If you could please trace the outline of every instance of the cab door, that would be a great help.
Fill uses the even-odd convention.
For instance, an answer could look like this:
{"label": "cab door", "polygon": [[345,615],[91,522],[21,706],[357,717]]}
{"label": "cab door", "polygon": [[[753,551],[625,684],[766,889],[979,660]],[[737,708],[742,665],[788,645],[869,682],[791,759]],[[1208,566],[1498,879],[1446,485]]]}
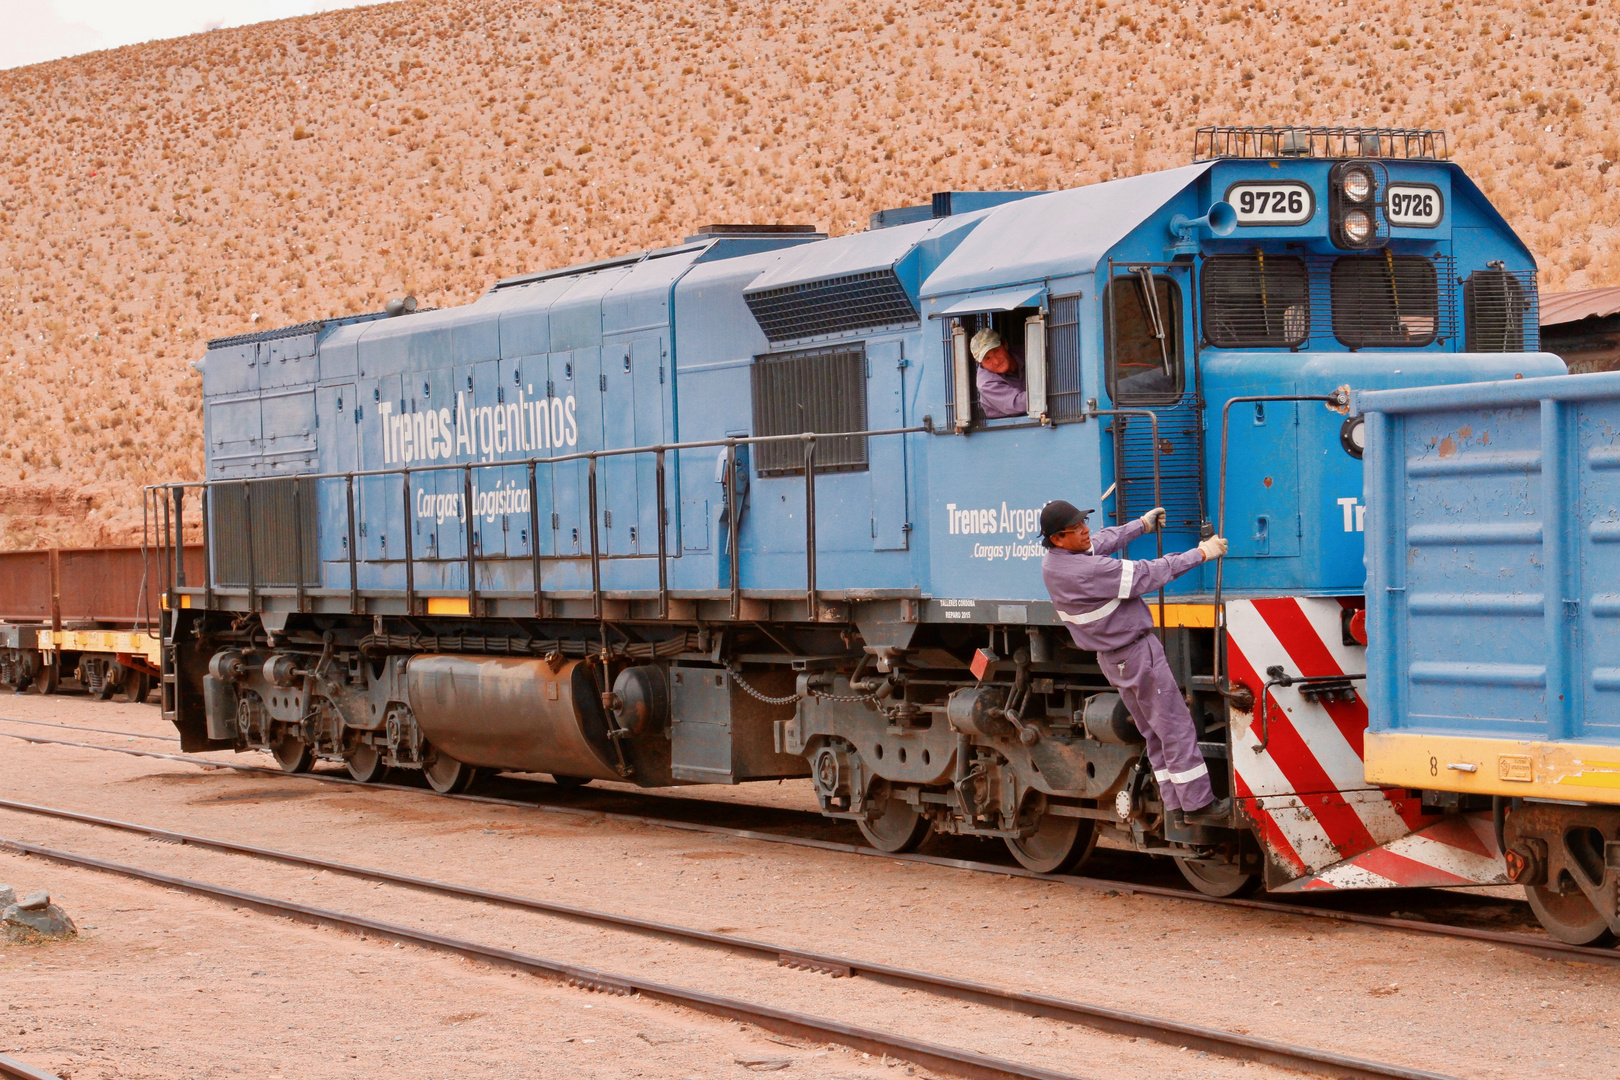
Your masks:
{"label": "cab door", "polygon": [[[1203,496],[1203,403],[1197,383],[1191,316],[1194,288],[1191,268],[1180,264],[1110,264],[1111,276],[1102,296],[1106,393],[1114,408],[1148,410],[1157,418],[1157,444],[1151,418],[1135,415],[1109,417],[1114,439],[1116,489],[1109,524],[1125,522],[1161,504],[1167,509],[1165,550],[1193,545],[1206,515]],[[1146,539],[1138,555],[1156,548],[1157,541]]]}

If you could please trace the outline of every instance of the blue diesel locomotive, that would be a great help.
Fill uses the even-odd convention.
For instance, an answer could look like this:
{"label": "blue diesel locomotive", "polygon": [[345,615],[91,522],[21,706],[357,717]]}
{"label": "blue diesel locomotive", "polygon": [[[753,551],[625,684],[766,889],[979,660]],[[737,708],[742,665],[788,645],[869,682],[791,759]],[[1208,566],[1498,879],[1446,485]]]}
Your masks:
{"label": "blue diesel locomotive", "polygon": [[[1362,463],[1348,391],[1562,374],[1561,360],[1537,350],[1535,260],[1446,151],[1442,133],[1409,129],[1203,128],[1190,166],[1059,192],[940,192],[929,204],[875,212],[866,231],[833,239],[802,226],[713,225],[675,246],[501,281],[470,306],[327,320],[210,342],[205,358],[206,481],[151,489],[159,548],[200,523],[209,552],[202,581],[167,563],[164,704],[189,749],[269,748],[289,771],[340,760],[362,781],[417,768],[437,790],[464,789],[481,769],[547,773],[566,784],[606,778],[650,786],[809,777],[825,814],[854,821],[877,848],[904,851],[934,832],[1000,837],[1025,867],[1062,871],[1102,843],[1167,855],[1205,892],[1505,882],[1488,815],[1365,780]],[[1187,825],[1165,814],[1135,726],[1090,655],[1075,649],[1041,586],[1038,511],[1059,497],[1120,523],[1164,505],[1169,527],[1132,545],[1131,558],[1187,547],[1218,530],[1231,550],[1154,598],[1155,617],[1231,818]],[[1028,409],[991,417],[979,401],[970,341],[989,327],[1022,359]]]}

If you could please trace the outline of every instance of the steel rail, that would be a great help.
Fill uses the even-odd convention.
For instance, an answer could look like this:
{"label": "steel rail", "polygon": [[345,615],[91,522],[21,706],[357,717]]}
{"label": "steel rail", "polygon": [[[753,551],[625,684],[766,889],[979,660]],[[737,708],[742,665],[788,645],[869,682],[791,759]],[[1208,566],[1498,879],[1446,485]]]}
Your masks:
{"label": "steel rail", "polygon": [[[573,964],[355,914],[298,903],[1,837],[0,850],[42,858],[59,864],[111,874],[310,924],[406,943],[544,977],[589,990],[624,995],[634,994],[716,1016],[747,1022],[783,1034],[841,1045],[869,1053],[885,1053],[932,1069],[984,1080],[1081,1080],[1070,1074],[1010,1061],[888,1032],[717,994]],[[1427,1078],[1436,1074],[1410,1074]]]}
{"label": "steel rail", "polygon": [[61,1080],[57,1075],[30,1066],[18,1060],[4,1055],[0,1055],[0,1078],[7,1080]]}
{"label": "steel rail", "polygon": [[423,787],[360,782],[346,776],[317,773],[290,774],[276,768],[123,747],[110,746],[0,731],[0,736],[37,744],[50,744],[173,761],[203,767],[409,793],[489,805],[504,806],[748,840],[1064,884],[1099,891],[1110,891],[1374,927],[1422,935],[1457,938],[1520,950],[1549,958],[1620,966],[1620,949],[1575,945],[1529,935],[1309,907],[1268,900],[1234,897],[1212,897],[1190,890],[1077,875],[1039,873],[1019,867],[917,853],[889,854],[862,845],[602,810],[472,794],[441,795]]}
{"label": "steel rail", "polygon": [[83,731],[125,736],[132,738],[141,738],[155,741],[180,742],[178,736],[155,735],[116,729],[105,729],[80,725],[72,725],[10,717],[0,717],[0,722],[40,726],[60,730]]}
{"label": "steel rail", "polygon": [[682,942],[774,959],[781,965],[848,977],[860,976],[879,983],[962,1000],[997,1009],[1064,1021],[1108,1032],[1347,1080],[1433,1080],[1441,1074],[1401,1067],[1180,1022],[1050,996],[1023,992],[956,978],[584,908],[215,838],[184,833],[53,807],[0,799],[1,809],[138,834],[152,839],[313,869],[557,917]]}

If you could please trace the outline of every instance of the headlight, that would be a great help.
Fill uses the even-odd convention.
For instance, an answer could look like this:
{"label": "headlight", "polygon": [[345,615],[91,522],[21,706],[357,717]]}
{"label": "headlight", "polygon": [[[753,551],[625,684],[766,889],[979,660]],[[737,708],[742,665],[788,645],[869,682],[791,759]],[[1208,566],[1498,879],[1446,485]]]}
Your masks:
{"label": "headlight", "polygon": [[1372,235],[1374,231],[1374,225],[1371,215],[1365,210],[1356,209],[1346,214],[1342,223],[1343,234],[1347,240],[1354,244],[1361,244],[1367,241]]}
{"label": "headlight", "polygon": [[1364,203],[1369,199],[1373,191],[1373,180],[1370,172],[1363,168],[1351,168],[1344,171],[1341,177],[1341,189],[1345,198],[1352,203]]}
{"label": "headlight", "polygon": [[1348,416],[1341,426],[1341,444],[1346,453],[1359,460],[1363,457],[1366,441],[1365,416]]}

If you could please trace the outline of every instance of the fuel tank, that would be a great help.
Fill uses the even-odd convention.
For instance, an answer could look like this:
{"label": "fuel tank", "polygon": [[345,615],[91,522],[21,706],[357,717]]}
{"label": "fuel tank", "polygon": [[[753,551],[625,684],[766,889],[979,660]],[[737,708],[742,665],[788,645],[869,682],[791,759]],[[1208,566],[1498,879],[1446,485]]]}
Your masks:
{"label": "fuel tank", "polygon": [[615,728],[604,711],[597,673],[585,661],[567,660],[555,669],[542,659],[430,654],[411,658],[404,681],[409,705],[425,738],[450,757],[478,767],[650,784],[668,782],[668,743],[659,730],[620,739],[628,772],[620,772],[618,753],[608,733]]}

